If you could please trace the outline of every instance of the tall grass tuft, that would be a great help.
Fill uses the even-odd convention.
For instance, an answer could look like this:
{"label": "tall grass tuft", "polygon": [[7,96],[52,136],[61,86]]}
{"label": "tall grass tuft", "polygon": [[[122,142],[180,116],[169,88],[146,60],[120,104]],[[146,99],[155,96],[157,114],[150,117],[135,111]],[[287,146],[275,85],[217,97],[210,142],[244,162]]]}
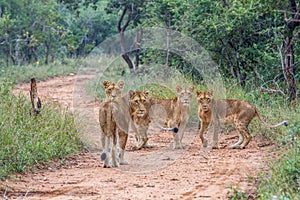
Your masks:
{"label": "tall grass tuft", "polygon": [[25,172],[31,169],[35,166],[42,167],[46,166],[49,161],[54,158],[62,158],[74,153],[78,152],[82,145],[79,138],[79,134],[75,127],[74,121],[73,117],[68,114],[57,106],[53,104],[44,102],[43,108],[39,116],[32,115],[31,104],[24,96],[15,96],[10,94],[13,84],[7,81],[2,82],[0,81],[0,162],[0,179],[7,177],[14,172]]}

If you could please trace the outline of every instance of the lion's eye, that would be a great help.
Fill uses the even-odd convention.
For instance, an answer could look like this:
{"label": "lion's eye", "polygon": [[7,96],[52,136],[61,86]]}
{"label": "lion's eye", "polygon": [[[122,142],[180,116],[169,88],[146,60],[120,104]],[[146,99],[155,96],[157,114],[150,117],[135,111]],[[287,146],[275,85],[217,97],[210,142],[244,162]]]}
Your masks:
{"label": "lion's eye", "polygon": [[138,100],[133,101],[136,103],[134,104],[138,104]]}
{"label": "lion's eye", "polygon": [[207,98],[207,102],[210,102],[212,100],[209,98]]}

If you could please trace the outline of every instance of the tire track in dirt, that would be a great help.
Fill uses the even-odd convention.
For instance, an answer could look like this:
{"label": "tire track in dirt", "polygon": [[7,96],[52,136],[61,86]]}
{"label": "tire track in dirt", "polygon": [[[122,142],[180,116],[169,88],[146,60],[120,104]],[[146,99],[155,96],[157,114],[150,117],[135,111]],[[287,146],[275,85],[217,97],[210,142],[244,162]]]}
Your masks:
{"label": "tire track in dirt", "polygon": [[[16,174],[14,178],[0,182],[2,192],[6,191],[6,196],[13,199],[26,195],[26,199],[97,199],[221,199],[228,199],[231,187],[236,188],[240,191],[250,194],[249,199],[255,199],[255,182],[258,172],[266,169],[266,161],[272,154],[273,146],[259,145],[267,142],[265,138],[254,137],[245,150],[226,149],[210,150],[202,149],[196,130],[189,130],[185,133],[184,142],[188,146],[183,150],[172,150],[172,135],[167,132],[161,132],[152,127],[149,131],[150,142],[156,146],[151,149],[143,149],[139,151],[132,151],[131,149],[135,143],[134,136],[130,134],[125,158],[129,161],[129,165],[124,165],[117,169],[102,169],[99,158],[100,150],[82,152],[67,159],[63,165],[54,162],[46,169],[26,174]],[[69,76],[50,79],[44,82],[38,82],[39,95],[44,99],[55,101],[69,107],[72,112],[73,98],[73,89],[77,76]],[[227,134],[221,134],[219,138],[221,146],[227,146],[235,141],[235,132]],[[28,98],[29,83],[17,85],[14,93],[24,92]],[[83,106],[91,107],[98,105],[92,100]]]}

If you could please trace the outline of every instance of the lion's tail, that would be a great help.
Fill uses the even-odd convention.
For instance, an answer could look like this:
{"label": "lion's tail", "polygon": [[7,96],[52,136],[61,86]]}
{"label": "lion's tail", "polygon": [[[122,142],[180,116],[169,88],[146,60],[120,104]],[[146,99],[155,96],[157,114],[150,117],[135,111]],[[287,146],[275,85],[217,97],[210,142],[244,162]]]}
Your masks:
{"label": "lion's tail", "polygon": [[261,123],[265,126],[269,128],[274,128],[284,125],[284,126],[288,126],[288,121],[285,120],[277,124],[273,125],[271,125],[266,122],[262,119],[262,117],[259,112],[257,108],[255,108],[255,112]]}
{"label": "lion's tail", "polygon": [[155,119],[154,122],[160,129],[167,131],[174,131],[172,132],[177,133],[179,129],[176,127],[170,128],[161,126]]}

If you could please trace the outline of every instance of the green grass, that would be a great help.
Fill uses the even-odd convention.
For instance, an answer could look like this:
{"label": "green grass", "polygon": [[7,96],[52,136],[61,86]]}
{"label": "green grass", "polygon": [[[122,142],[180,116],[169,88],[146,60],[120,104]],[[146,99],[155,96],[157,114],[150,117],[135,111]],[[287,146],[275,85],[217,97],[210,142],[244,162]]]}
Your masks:
{"label": "green grass", "polygon": [[8,67],[0,66],[0,80],[5,78],[9,78],[13,83],[27,82],[32,78],[34,77],[38,80],[45,80],[50,77],[61,76],[72,74],[76,74],[78,70],[80,62],[79,60],[66,60],[64,65],[60,62],[55,62],[48,65],[34,64],[23,66],[10,66]]}
{"label": "green grass", "polygon": [[79,138],[79,133],[76,129],[73,117],[68,114],[59,108],[59,106],[44,102],[43,108],[40,115],[36,116],[32,115],[31,104],[24,96],[15,96],[10,94],[13,84],[7,81],[0,81],[0,150],[0,180],[15,172],[26,172],[33,169],[36,167],[45,167],[51,159],[58,158],[64,158],[79,151],[82,146],[81,142]]}
{"label": "green grass", "polygon": [[285,137],[280,139],[281,147],[281,155],[278,160],[274,160],[269,162],[270,170],[262,174],[261,178],[261,182],[258,187],[258,195],[259,199],[272,199],[272,197],[277,197],[278,200],[289,200],[300,199],[300,140],[300,124],[291,124],[288,133]]}
{"label": "green grass", "polygon": [[[258,108],[264,120],[271,124],[275,124],[284,120],[289,120],[289,127],[282,127],[274,129],[270,129],[263,126],[261,124],[256,118],[250,124],[249,128],[252,135],[262,135],[272,139],[275,144],[274,151],[280,152],[280,158],[269,158],[268,162],[269,170],[261,173],[258,177],[261,181],[257,186],[257,199],[268,200],[273,198],[273,197],[279,200],[287,200],[300,199],[300,120],[300,105],[290,106],[285,97],[272,94],[262,94],[257,87],[248,88],[247,92],[239,87],[227,87],[227,96],[233,99],[247,100]],[[234,196],[230,199],[245,199],[239,191],[234,191]]]}
{"label": "green grass", "polygon": [[[69,61],[68,65],[57,64],[53,63],[47,66],[33,66],[0,68],[0,147],[0,179],[5,177],[14,172],[25,172],[35,166],[45,166],[53,158],[63,158],[78,151],[81,147],[78,131],[74,127],[74,119],[54,105],[50,104],[44,105],[41,115],[37,117],[30,115],[31,105],[23,96],[16,97],[9,94],[14,83],[27,81],[34,77],[41,80],[54,76],[65,75],[77,72],[78,68],[77,61]],[[251,86],[243,89],[231,83],[226,83],[226,94],[227,98],[246,100],[258,108],[263,118],[271,124],[277,123],[283,120],[289,120],[290,127],[282,127],[275,129],[269,129],[263,126],[257,119],[253,120],[249,127],[252,135],[262,135],[271,138],[277,146],[274,150],[279,150],[281,154],[280,158],[269,158],[269,171],[263,173],[258,177],[261,181],[258,187],[258,199],[270,199],[275,196],[279,199],[299,199],[300,187],[299,174],[300,162],[300,121],[300,106],[291,107],[286,101],[286,97],[276,95],[262,94],[257,86]],[[149,90],[151,96],[159,98],[171,98],[176,96],[176,85],[188,86],[192,82],[176,72],[171,71],[171,77],[166,82],[156,69],[148,69],[142,73],[132,76],[120,60],[116,60],[112,63],[103,59],[109,67],[102,73],[100,69],[98,78],[90,82],[87,86],[90,95],[99,98],[105,98],[102,82],[107,79],[112,81],[125,80],[125,94],[130,90]],[[197,103],[194,96],[191,108],[191,120],[196,120]],[[92,71],[98,71],[99,60],[89,61],[86,65],[86,71],[90,70],[89,65],[93,66]],[[231,199],[242,199],[247,195],[235,190]],[[195,85],[196,89],[206,90],[206,85]],[[11,82],[4,81],[7,76]],[[81,73],[86,73],[84,68]]]}

